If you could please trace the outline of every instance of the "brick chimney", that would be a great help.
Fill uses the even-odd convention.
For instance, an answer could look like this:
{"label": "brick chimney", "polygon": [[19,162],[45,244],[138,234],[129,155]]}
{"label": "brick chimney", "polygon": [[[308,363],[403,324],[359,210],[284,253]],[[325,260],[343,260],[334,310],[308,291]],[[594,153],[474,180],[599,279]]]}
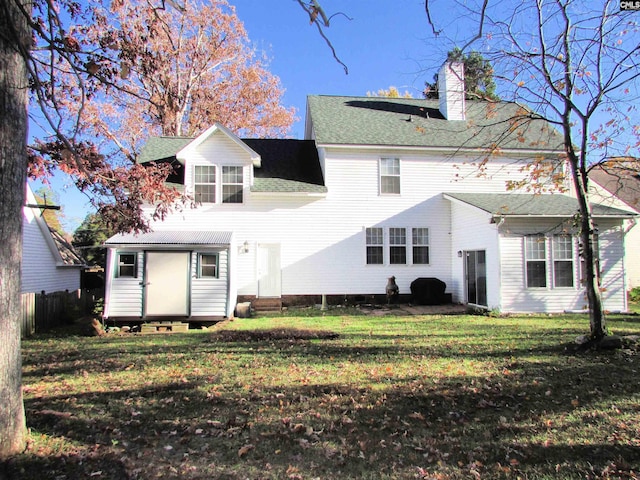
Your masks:
{"label": "brick chimney", "polygon": [[439,110],[447,120],[466,120],[465,109],[464,66],[462,62],[446,62],[441,68],[438,75]]}

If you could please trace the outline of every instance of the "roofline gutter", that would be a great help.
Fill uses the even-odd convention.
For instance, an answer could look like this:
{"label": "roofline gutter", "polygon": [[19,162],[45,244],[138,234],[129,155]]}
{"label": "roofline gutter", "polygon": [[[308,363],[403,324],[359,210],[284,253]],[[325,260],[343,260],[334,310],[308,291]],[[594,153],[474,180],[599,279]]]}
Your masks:
{"label": "roofline gutter", "polygon": [[308,197],[323,198],[327,196],[327,192],[281,192],[259,191],[251,191],[251,196],[260,196],[269,197],[273,196],[282,197]]}
{"label": "roofline gutter", "polygon": [[[317,148],[332,148],[350,150],[378,150],[423,151],[433,153],[446,153],[451,154],[452,152],[458,154],[487,154],[487,148],[467,148],[445,147],[410,146],[406,145],[381,145],[359,144],[316,143]],[[522,156],[542,154],[560,156],[565,152],[559,150],[529,149],[500,149],[501,155],[495,155],[496,159],[505,154]]]}

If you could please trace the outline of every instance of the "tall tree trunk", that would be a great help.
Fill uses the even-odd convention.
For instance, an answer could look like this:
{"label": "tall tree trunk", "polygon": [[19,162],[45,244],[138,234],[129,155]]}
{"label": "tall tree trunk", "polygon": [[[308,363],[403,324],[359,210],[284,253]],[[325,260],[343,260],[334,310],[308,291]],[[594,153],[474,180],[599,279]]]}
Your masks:
{"label": "tall tree trunk", "polygon": [[25,55],[29,48],[30,32],[26,19],[17,6],[22,0],[0,0],[0,199],[0,460],[23,450],[26,442],[26,427],[21,384],[21,354],[20,350],[21,328],[20,283],[22,244],[22,209],[24,204],[27,160],[26,142],[27,138],[27,114],[28,88]]}
{"label": "tall tree trunk", "polygon": [[574,185],[579,205],[580,221],[580,240],[585,269],[583,273],[589,309],[590,323],[590,335],[593,340],[601,340],[606,334],[606,323],[600,287],[600,275],[598,262],[599,252],[596,251],[598,244],[595,240],[597,233],[588,199],[588,178],[586,172],[581,169],[577,158],[572,152],[569,157]]}

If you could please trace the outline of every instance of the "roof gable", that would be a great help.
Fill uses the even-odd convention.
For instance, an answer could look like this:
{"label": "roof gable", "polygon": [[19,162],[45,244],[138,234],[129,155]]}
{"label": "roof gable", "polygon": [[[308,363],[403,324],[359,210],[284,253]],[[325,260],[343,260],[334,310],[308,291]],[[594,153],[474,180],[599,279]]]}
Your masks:
{"label": "roof gable", "polygon": [[219,132],[227,137],[247,153],[255,166],[259,167],[261,160],[260,155],[253,150],[230,130],[218,123],[216,123],[181,149],[175,154],[176,158],[184,165],[184,160],[204,142],[212,136]]}
{"label": "roof gable", "polygon": [[363,145],[450,149],[485,149],[497,142],[502,149],[511,149],[526,152],[540,152],[561,153],[562,137],[545,121],[537,119],[513,130],[511,119],[528,112],[522,106],[509,102],[467,101],[466,120],[462,121],[446,120],[439,110],[438,100],[376,97],[308,96],[309,120],[312,124],[315,139],[319,145]]}

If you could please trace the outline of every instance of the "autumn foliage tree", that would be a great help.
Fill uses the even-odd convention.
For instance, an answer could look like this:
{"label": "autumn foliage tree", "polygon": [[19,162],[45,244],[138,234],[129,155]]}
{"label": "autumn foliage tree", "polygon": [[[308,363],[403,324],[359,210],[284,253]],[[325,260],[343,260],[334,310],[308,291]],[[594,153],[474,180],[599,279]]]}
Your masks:
{"label": "autumn foliage tree", "polygon": [[[180,8],[158,8],[156,2],[145,0],[129,1],[115,0],[108,7],[94,10],[97,22],[87,26],[86,37],[93,45],[100,45],[107,55],[111,49],[118,52],[118,63],[98,61],[95,65],[96,75],[117,73],[111,76],[114,85],[102,88],[85,101],[81,124],[83,134],[100,139],[113,150],[134,159],[142,144],[150,135],[195,136],[217,122],[244,136],[282,136],[287,132],[294,119],[293,111],[281,105],[283,91],[277,78],[266,69],[265,59],[257,56],[248,39],[244,28],[232,7],[222,0],[206,1],[188,0],[181,2]],[[69,78],[74,88],[69,89],[63,101],[67,110],[72,113],[84,94],[82,84]]]}
{"label": "autumn foliage tree", "polygon": [[[162,218],[182,196],[164,183],[171,167],[167,165],[139,165],[132,163],[139,140],[152,133],[191,134],[217,120],[246,133],[278,135],[292,122],[292,112],[277,106],[281,94],[276,77],[269,75],[262,60],[256,60],[232,8],[221,0],[205,4],[184,3],[180,0],[160,0],[76,2],[72,0],[0,0],[0,185],[0,305],[0,460],[23,450],[27,436],[21,388],[20,336],[20,263],[22,248],[22,216],[27,170],[32,177],[45,178],[57,170],[70,174],[79,189],[87,194],[103,219],[116,230],[146,230],[148,220],[142,216],[142,205],[156,205],[154,217]],[[31,119],[43,133],[34,144],[27,146],[29,93],[31,97]],[[106,137],[118,146],[112,156],[97,139]]]}
{"label": "autumn foliage tree", "polygon": [[[525,104],[530,108],[504,128],[523,125],[532,120],[543,119],[556,127],[563,137],[564,156],[573,189],[577,197],[581,251],[586,269],[585,275],[590,317],[591,337],[597,341],[607,334],[597,264],[597,226],[594,222],[589,201],[588,172],[594,165],[606,163],[613,156],[638,157],[640,134],[637,105],[640,73],[640,33],[637,13],[621,11],[619,1],[578,2],[569,0],[528,0],[520,2],[501,2],[490,0],[451,2],[444,11],[438,11],[435,2],[424,0],[429,27],[436,38],[451,45],[463,45],[461,51],[478,50],[491,64],[501,98]],[[467,25],[468,38],[448,38],[446,29],[440,27],[451,18],[458,18]],[[491,149],[499,153],[499,139]]]}

